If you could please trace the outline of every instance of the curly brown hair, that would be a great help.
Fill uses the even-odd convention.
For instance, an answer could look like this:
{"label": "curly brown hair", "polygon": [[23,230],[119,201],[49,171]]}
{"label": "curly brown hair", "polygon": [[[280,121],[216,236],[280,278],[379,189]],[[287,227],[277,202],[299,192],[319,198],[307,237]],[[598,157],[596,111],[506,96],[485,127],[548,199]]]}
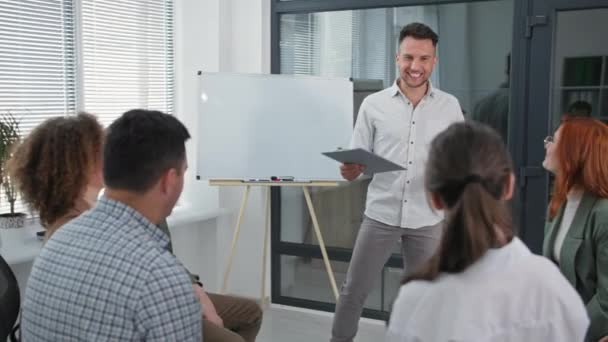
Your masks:
{"label": "curly brown hair", "polygon": [[75,204],[77,199],[84,194],[92,171],[101,164],[104,135],[103,128],[94,115],[80,112],[78,115],[52,118],[45,121],[34,129],[15,150],[7,165],[9,173],[22,197],[30,209],[39,212],[41,224],[47,228],[67,213]]}

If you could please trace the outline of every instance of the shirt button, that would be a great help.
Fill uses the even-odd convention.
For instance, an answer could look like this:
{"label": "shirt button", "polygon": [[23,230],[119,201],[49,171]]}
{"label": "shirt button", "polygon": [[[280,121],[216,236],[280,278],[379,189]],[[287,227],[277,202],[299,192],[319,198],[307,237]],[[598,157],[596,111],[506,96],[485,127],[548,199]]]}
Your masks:
{"label": "shirt button", "polygon": [[407,200],[402,201],[405,203],[407,203]]}
{"label": "shirt button", "polygon": [[408,184],[410,184],[410,181],[405,182]]}
{"label": "shirt button", "polygon": [[412,142],[411,140],[411,144],[414,144],[413,140]]}
{"label": "shirt button", "polygon": [[412,162],[411,160],[409,163],[410,165],[414,163]]}
{"label": "shirt button", "polygon": [[415,124],[415,121],[412,121],[412,124]]}

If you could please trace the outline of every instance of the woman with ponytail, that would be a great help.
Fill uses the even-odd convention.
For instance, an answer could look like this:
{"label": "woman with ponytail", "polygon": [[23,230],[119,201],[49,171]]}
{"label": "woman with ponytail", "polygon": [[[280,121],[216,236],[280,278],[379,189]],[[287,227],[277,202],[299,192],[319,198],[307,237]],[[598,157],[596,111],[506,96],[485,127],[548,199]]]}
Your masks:
{"label": "woman with ponytail", "polygon": [[588,335],[590,341],[608,342],[608,148],[608,126],[597,120],[590,118],[565,116],[559,128],[552,137],[545,139],[546,155],[543,166],[555,175],[554,189],[549,207],[543,250],[543,254],[555,262],[571,284],[577,291],[585,304],[591,323]]}
{"label": "woman with ponytail", "polygon": [[422,341],[558,341],[568,342],[583,341],[589,322],[583,303],[553,263],[542,257],[534,255],[513,233],[508,201],[512,198],[515,182],[510,157],[500,136],[490,128],[477,122],[455,123],[432,140],[427,166],[425,186],[433,207],[445,213],[444,233],[439,248],[427,264],[406,278],[394,304],[386,340],[391,342]]}

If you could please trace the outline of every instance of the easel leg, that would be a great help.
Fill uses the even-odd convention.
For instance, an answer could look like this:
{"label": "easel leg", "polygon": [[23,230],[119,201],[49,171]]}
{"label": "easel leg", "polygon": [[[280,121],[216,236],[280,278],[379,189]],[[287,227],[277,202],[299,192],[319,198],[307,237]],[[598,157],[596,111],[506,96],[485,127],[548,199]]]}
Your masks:
{"label": "easel leg", "polygon": [[241,225],[249,194],[250,190],[250,185],[247,185],[243,197],[238,217],[236,226],[231,245],[228,263],[224,276],[222,289],[220,293],[226,293],[228,280],[231,269],[237,241],[239,237]]}
{"label": "easel leg", "polygon": [[262,265],[261,294],[260,301],[260,305],[263,307],[265,303],[265,292],[266,274],[266,270],[267,266],[266,264],[268,245],[270,226],[270,217],[271,187],[266,187],[265,213],[266,217],[265,222],[264,245],[263,250]]}
{"label": "easel leg", "polygon": [[302,188],[304,192],[305,197],[312,220],[315,231],[319,244],[325,264],[326,268],[330,281],[336,300],[338,300],[338,292],[334,276],[327,254],[324,242],[321,233],[317,219],[311,199],[308,187],[304,185]]}

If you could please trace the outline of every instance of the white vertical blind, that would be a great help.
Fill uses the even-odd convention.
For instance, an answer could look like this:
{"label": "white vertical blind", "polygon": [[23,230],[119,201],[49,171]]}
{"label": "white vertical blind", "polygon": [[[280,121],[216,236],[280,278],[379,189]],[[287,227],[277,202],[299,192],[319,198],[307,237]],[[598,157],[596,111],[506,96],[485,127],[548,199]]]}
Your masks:
{"label": "white vertical blind", "polygon": [[[361,79],[382,79],[385,86],[389,86],[394,80],[397,74],[395,62],[398,35],[402,25],[415,21],[425,22],[437,31],[438,25],[438,16],[437,6],[412,6],[408,7],[308,13],[304,14],[281,14],[280,51],[281,74],[301,74],[338,77],[349,77]],[[437,68],[431,77],[434,85],[438,85],[439,79]]]}
{"label": "white vertical blind", "polygon": [[[73,0],[1,0],[0,5],[0,113],[4,114],[10,112],[20,124],[21,135],[27,134],[40,122],[48,118],[60,115],[74,114],[76,105],[76,80]],[[8,213],[10,206],[3,187],[0,186],[0,213]],[[18,199],[15,205],[15,212],[25,212],[26,208]]]}
{"label": "white vertical blind", "polygon": [[315,18],[315,14],[297,14],[293,15],[281,15],[281,39],[280,43],[281,57],[281,73],[290,74],[313,75],[315,65],[318,60],[319,49],[312,45],[318,43],[318,39],[315,40],[313,32],[315,26],[313,22]]}
{"label": "white vertical blind", "polygon": [[394,44],[387,45],[387,36],[392,18],[393,9],[371,9],[373,10],[323,12],[304,14],[287,14],[281,16],[281,34],[280,49],[281,73],[288,74],[302,74],[333,77],[344,77],[381,79],[388,83],[392,81],[394,60],[386,57],[389,53],[394,55]]}
{"label": "white vertical blind", "polygon": [[389,85],[394,81],[395,75],[395,54],[397,43],[397,37],[394,37],[394,25],[392,21],[394,8],[380,8],[377,9],[354,11],[353,16],[353,47],[352,52],[353,58],[352,77],[358,79],[378,79],[383,80],[385,86]]}
{"label": "white vertical blind", "polygon": [[59,115],[72,114],[75,110],[75,83],[74,14],[71,0],[1,0],[0,5],[0,112],[10,111],[21,123],[22,134],[27,134],[36,125],[47,118]]}
{"label": "white vertical blind", "polygon": [[[99,116],[105,126],[128,109],[141,108],[160,110],[169,113],[173,113],[174,79],[173,25],[173,0],[0,0],[0,113],[10,112],[20,121],[22,134],[26,135],[38,124],[51,117],[74,114],[77,110],[85,110]],[[9,204],[1,187],[0,190],[0,213],[8,212]],[[18,201],[15,211],[25,211],[23,204]]]}
{"label": "white vertical blind", "polygon": [[169,113],[173,112],[174,73],[173,60],[173,0],[81,0],[81,34],[83,109],[98,116],[103,124],[108,124],[127,110],[135,108],[153,109]]}

